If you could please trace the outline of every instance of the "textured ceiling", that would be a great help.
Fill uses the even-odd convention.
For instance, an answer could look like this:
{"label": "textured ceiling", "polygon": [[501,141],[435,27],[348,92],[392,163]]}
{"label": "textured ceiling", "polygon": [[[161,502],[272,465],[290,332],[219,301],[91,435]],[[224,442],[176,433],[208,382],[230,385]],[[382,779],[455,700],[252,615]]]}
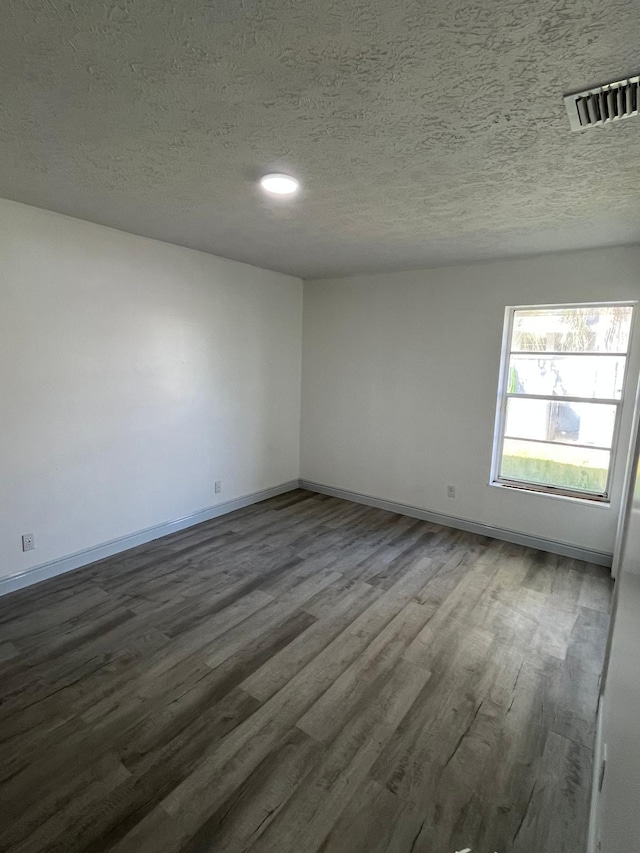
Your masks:
{"label": "textured ceiling", "polygon": [[[308,278],[373,270],[388,270],[562,249],[640,241],[640,118],[583,133],[570,132],[562,100],[563,93],[640,72],[640,15],[636,0],[342,0],[2,0],[0,39],[0,196]],[[260,173],[286,169],[300,178],[305,189],[295,201],[268,201],[254,187]]]}

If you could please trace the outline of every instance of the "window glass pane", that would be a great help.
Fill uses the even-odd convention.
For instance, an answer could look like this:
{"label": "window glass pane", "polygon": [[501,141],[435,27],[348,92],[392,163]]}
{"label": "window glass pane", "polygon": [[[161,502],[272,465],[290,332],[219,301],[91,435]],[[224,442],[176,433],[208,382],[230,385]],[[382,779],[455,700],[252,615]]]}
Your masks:
{"label": "window glass pane", "polygon": [[508,391],[511,393],[620,399],[622,392],[626,359],[622,356],[594,355],[545,357],[541,355],[512,355],[510,361]]}
{"label": "window glass pane", "polygon": [[629,338],[632,313],[632,306],[595,306],[549,309],[528,309],[514,311],[512,350],[532,351],[585,352],[626,352]]}
{"label": "window glass pane", "polygon": [[612,444],[617,406],[594,403],[565,403],[561,399],[547,400],[509,398],[507,404],[505,436],[556,442],[585,444],[608,448]]}
{"label": "window glass pane", "polygon": [[605,492],[610,458],[610,451],[585,449],[564,445],[542,444],[505,439],[500,474],[501,478],[543,485],[550,485],[568,489],[574,489],[601,494]]}

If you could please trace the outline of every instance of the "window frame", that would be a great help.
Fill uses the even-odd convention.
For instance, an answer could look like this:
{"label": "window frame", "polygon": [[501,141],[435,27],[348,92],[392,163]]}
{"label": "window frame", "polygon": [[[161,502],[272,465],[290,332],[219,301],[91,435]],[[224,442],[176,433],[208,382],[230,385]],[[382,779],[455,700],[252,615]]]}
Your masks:
{"label": "window frame", "polygon": [[[618,453],[621,427],[627,390],[635,324],[637,301],[633,300],[617,301],[593,301],[577,303],[557,303],[506,306],[500,362],[497,402],[493,441],[490,485],[536,494],[541,494],[608,506],[611,502],[612,481]],[[508,391],[510,357],[521,352],[511,349],[515,312],[528,310],[535,311],[571,309],[587,307],[630,307],[632,311],[627,349],[625,353],[602,353],[602,355],[625,357],[625,365],[620,399],[586,398],[575,396],[562,396],[518,394]],[[506,419],[508,400],[513,398],[520,399],[537,399],[581,403],[597,403],[617,406],[610,450],[604,447],[610,454],[606,485],[604,491],[600,493],[577,489],[512,479],[500,475],[505,437]],[[559,353],[550,350],[549,355],[599,355],[593,352],[577,353],[573,352]],[[563,442],[547,442],[562,446]],[[564,446],[584,446],[567,443]],[[535,354],[526,350],[525,355]]]}

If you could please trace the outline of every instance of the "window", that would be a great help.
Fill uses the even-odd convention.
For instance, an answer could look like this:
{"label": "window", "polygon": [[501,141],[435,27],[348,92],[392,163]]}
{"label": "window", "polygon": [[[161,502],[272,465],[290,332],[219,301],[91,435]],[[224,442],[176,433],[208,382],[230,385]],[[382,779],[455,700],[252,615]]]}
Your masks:
{"label": "window", "polygon": [[608,501],[623,400],[633,307],[628,304],[582,304],[582,305],[510,308],[507,313],[498,406],[492,482],[533,491],[564,495],[599,501]]}

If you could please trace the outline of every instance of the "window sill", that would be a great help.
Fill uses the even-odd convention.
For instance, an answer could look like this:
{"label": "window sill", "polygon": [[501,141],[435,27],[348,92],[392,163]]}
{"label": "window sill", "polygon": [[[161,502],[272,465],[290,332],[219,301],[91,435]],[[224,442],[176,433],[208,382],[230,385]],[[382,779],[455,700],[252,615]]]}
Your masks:
{"label": "window sill", "polygon": [[494,487],[520,493],[563,501],[564,502],[576,503],[583,506],[587,505],[593,507],[604,509],[611,509],[611,500],[599,500],[569,495],[557,494],[531,488],[514,486],[509,484],[496,481],[492,481],[487,485]]}

